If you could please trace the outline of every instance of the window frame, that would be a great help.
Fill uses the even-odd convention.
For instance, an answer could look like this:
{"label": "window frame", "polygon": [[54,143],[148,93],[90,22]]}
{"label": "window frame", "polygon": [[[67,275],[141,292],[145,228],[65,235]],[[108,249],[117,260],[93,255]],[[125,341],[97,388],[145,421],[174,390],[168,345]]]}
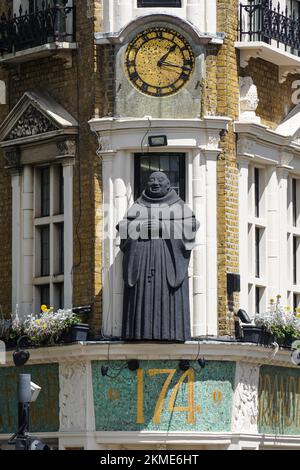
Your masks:
{"label": "window frame", "polygon": [[178,168],[179,176],[179,183],[180,187],[179,194],[182,200],[186,200],[187,173],[186,169],[187,155],[185,152],[138,152],[134,154],[134,201],[141,195],[143,188],[141,188],[141,175],[140,156],[160,156],[165,155],[172,156],[179,156],[179,170]]}
{"label": "window frame", "polygon": [[[59,234],[62,225],[64,227],[65,218],[64,213],[60,213],[61,211],[60,194],[62,181],[61,176],[61,165],[57,163],[35,166],[33,171],[34,185],[34,192],[33,196],[34,204],[33,222],[34,228],[34,272],[33,285],[34,289],[33,300],[33,305],[36,311],[38,311],[43,300],[41,293],[43,289],[49,286],[49,306],[56,308],[63,308],[58,298],[63,296],[56,294],[64,284],[64,272],[61,272],[61,266],[65,261],[60,259],[61,251],[57,238],[63,238],[64,234]],[[49,169],[50,189],[49,187],[50,208],[49,215],[45,216],[42,213],[41,200],[42,192],[41,187],[42,181],[41,174],[47,166]],[[46,227],[49,227],[49,273],[43,273],[42,264],[41,230]]]}
{"label": "window frame", "polygon": [[266,295],[267,293],[267,259],[266,252],[268,223],[266,202],[267,198],[267,187],[266,183],[267,179],[267,168],[255,162],[248,166],[248,251],[249,267],[247,284],[248,286],[248,310],[251,315],[266,311],[267,303]]}
{"label": "window frame", "polygon": [[[287,293],[288,305],[293,309],[300,307],[300,205],[299,201],[300,189],[300,177],[290,173],[288,177],[287,188],[287,267],[288,289]],[[297,303],[295,306],[295,298]]]}

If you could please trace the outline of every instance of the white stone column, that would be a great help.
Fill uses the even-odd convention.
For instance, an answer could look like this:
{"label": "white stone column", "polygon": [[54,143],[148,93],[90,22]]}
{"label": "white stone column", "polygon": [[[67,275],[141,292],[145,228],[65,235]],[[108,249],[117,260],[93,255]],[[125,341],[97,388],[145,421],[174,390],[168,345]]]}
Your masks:
{"label": "white stone column", "polygon": [[[186,5],[186,18],[198,27],[201,32],[206,32],[206,19],[207,21],[206,14],[209,14],[208,13],[206,9],[206,0],[187,0]],[[211,3],[215,3],[215,0],[210,0]],[[213,6],[210,7],[213,8]]]}
{"label": "white stone column", "polygon": [[266,239],[267,247],[266,245],[267,257],[267,283],[268,287],[267,294],[267,305],[270,298],[275,298],[279,291],[280,277],[279,260],[279,227],[281,223],[279,216],[279,204],[283,204],[279,197],[277,173],[274,165],[266,168],[266,186],[267,190],[266,201],[267,202],[266,206],[267,228]]}
{"label": "white stone column", "polygon": [[278,203],[279,201],[279,212],[277,220],[276,230],[279,235],[279,260],[278,264],[279,276],[279,284],[277,288],[277,292],[275,292],[275,296],[279,293],[282,297],[282,304],[286,303],[287,292],[289,289],[289,280],[287,275],[288,271],[287,231],[288,221],[287,201],[288,181],[289,169],[282,167],[277,169],[279,188]]}
{"label": "white stone column", "polygon": [[128,24],[133,18],[133,4],[132,0],[120,0],[112,2],[114,5],[114,30],[112,31],[119,31],[123,26]]}
{"label": "white stone column", "polygon": [[121,336],[121,331],[123,308],[123,275],[122,266],[123,256],[120,250],[120,237],[116,230],[116,226],[123,218],[129,206],[133,204],[134,194],[133,196],[134,184],[133,159],[129,151],[119,150],[114,158],[113,167],[113,189],[114,193],[113,202],[114,205],[112,217],[113,221],[111,229],[112,233],[111,245],[113,246],[113,256],[111,270],[112,276],[111,283],[113,299],[112,303],[113,309],[113,327],[112,334],[115,336]]}
{"label": "white stone column", "polygon": [[64,308],[72,308],[73,304],[73,280],[72,276],[73,264],[73,170],[74,160],[62,160],[64,184]]}
{"label": "white stone column", "polygon": [[21,295],[22,303],[21,308],[22,314],[26,315],[32,313],[33,309],[33,274],[34,252],[34,235],[33,230],[34,204],[33,193],[34,195],[33,180],[33,167],[26,165],[23,172],[23,190],[22,199],[23,205],[22,209],[23,213],[22,238],[22,252],[21,256],[22,260],[22,290]]}
{"label": "white stone column", "polygon": [[18,304],[20,309],[21,298],[20,296],[21,292],[21,184],[22,176],[20,171],[16,170],[12,170],[11,176],[12,192],[12,312],[14,312]]}
{"label": "white stone column", "polygon": [[236,362],[235,382],[234,391],[232,417],[232,432],[240,434],[258,434],[258,429],[257,425],[258,417],[258,396],[259,374],[259,366],[260,365],[240,362]]}
{"label": "white stone column", "polygon": [[92,437],[95,431],[95,420],[91,361],[77,361],[77,362],[63,363],[59,364],[59,381],[60,385],[59,402],[59,406],[60,414],[59,418],[60,426],[60,433],[66,433],[67,437],[62,436],[59,440],[59,449],[78,447],[82,447],[86,449],[97,449],[96,441]]}
{"label": "white stone column", "polygon": [[118,326],[114,325],[113,310],[113,274],[112,270],[114,259],[114,248],[113,243],[115,234],[114,219],[114,198],[113,169],[113,162],[115,154],[110,153],[102,156],[103,195],[104,214],[103,221],[103,249],[102,278],[103,286],[102,290],[103,306],[103,316],[102,323],[104,335],[110,336],[113,335],[114,327]]}
{"label": "white stone column", "polygon": [[197,236],[197,245],[192,252],[193,260],[193,315],[192,336],[205,335],[207,331],[206,316],[207,309],[206,280],[207,255],[206,248],[206,220],[207,216],[206,211],[207,208],[205,199],[206,193],[206,172],[205,157],[199,151],[195,151],[193,158],[192,172],[193,204],[193,210],[196,218],[200,223],[200,227]]}
{"label": "white stone column", "polygon": [[248,218],[249,214],[248,209],[248,192],[249,160],[241,158],[239,161],[239,228],[239,254],[240,252],[239,261],[239,270],[241,278],[240,304],[240,308],[244,309],[248,312],[248,280],[249,276],[248,253]]}
{"label": "white stone column", "polygon": [[217,335],[218,331],[217,297],[217,183],[216,162],[219,151],[213,150],[207,150],[204,152],[206,161],[206,205],[207,209],[206,214],[206,249],[207,253],[206,276],[207,317],[206,319],[207,329],[206,334],[211,335]]}

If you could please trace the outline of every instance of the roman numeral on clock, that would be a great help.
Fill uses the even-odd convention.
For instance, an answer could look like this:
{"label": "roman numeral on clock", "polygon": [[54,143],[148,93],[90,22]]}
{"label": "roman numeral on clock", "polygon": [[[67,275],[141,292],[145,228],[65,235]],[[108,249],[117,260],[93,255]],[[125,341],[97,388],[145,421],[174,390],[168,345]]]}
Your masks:
{"label": "roman numeral on clock", "polygon": [[143,83],[141,87],[141,89],[143,92],[147,92],[149,86],[147,85],[149,84]]}
{"label": "roman numeral on clock", "polygon": [[130,80],[135,81],[139,78],[139,76],[137,72],[136,71],[129,74]]}
{"label": "roman numeral on clock", "polygon": [[179,79],[181,79],[187,81],[189,79],[189,75],[183,72],[180,76]]}

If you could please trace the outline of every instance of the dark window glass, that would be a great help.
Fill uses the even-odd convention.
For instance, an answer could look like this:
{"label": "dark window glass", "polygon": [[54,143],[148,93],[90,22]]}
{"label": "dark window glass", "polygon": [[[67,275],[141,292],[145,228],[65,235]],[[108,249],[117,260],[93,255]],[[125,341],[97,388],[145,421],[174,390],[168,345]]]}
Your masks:
{"label": "dark window glass", "polygon": [[137,0],[137,4],[138,8],[145,7],[171,7],[180,8],[182,3],[181,0]]}
{"label": "dark window glass", "polygon": [[292,195],[293,213],[293,226],[297,226],[297,181],[296,179],[292,179]]}
{"label": "dark window glass", "polygon": [[258,168],[255,168],[254,171],[255,189],[255,217],[259,217],[259,206],[260,194],[260,190],[259,179],[260,173]]}
{"label": "dark window glass", "polygon": [[41,169],[41,180],[40,178],[41,186],[41,216],[44,217],[49,216],[50,212],[50,169],[51,168],[47,167]]}
{"label": "dark window glass", "polygon": [[63,168],[64,167],[60,166],[59,173],[59,208],[60,214],[63,214],[64,212],[64,183],[63,172]]}
{"label": "dark window glass", "polygon": [[64,285],[63,283],[59,283],[54,285],[56,292],[56,304],[57,302],[56,308],[57,308],[61,309],[64,308]]}
{"label": "dark window glass", "polygon": [[300,296],[297,294],[293,294],[293,308],[296,309],[299,307],[299,298]]}
{"label": "dark window glass", "polygon": [[59,236],[58,235],[59,251],[59,260],[58,264],[59,270],[59,274],[63,274],[64,272],[64,224],[58,224]]}
{"label": "dark window glass", "polygon": [[255,303],[256,313],[260,313],[260,305],[261,293],[261,289],[259,287],[255,287]]}
{"label": "dark window glass", "polygon": [[49,226],[43,226],[45,227],[41,227],[40,231],[41,251],[41,276],[48,276],[50,273],[50,246],[49,242],[50,236],[50,231]]}
{"label": "dark window glass", "polygon": [[293,282],[296,286],[298,280],[297,263],[297,256],[298,242],[298,238],[294,236],[293,239]]}
{"label": "dark window glass", "polygon": [[42,285],[44,286],[40,286],[39,291],[40,289],[40,303],[41,305],[45,305],[48,307],[50,307],[50,290],[49,285]]}
{"label": "dark window glass", "polygon": [[184,201],[185,199],[185,153],[165,153],[161,154],[155,153],[146,153],[144,154],[140,153],[135,155],[135,187],[134,196],[136,200],[141,194],[142,190],[146,187],[148,179],[151,173],[158,171],[165,172],[170,180],[171,186]]}
{"label": "dark window glass", "polygon": [[260,276],[260,239],[261,231],[257,226],[255,229],[255,275],[258,279]]}

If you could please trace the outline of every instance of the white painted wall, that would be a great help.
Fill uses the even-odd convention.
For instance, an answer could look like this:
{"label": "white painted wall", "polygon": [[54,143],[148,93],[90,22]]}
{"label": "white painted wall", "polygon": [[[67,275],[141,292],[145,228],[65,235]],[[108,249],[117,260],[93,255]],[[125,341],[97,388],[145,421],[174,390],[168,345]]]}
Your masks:
{"label": "white painted wall", "polygon": [[216,0],[182,0],[182,8],[169,8],[165,7],[155,8],[137,8],[137,0],[103,0],[103,4],[104,32],[117,32],[138,17],[146,15],[162,13],[174,15],[189,21],[195,25],[202,33],[216,33],[216,17],[217,13],[216,8]]}

